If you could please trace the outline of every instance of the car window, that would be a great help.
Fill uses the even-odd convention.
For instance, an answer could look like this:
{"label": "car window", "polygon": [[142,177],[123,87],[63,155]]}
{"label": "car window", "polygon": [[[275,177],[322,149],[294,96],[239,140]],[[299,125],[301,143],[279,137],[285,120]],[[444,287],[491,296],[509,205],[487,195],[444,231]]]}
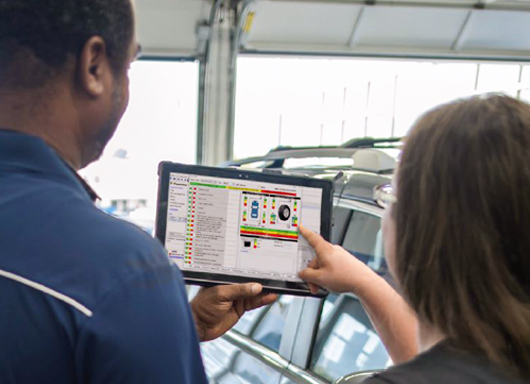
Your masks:
{"label": "car window", "polygon": [[343,238],[349,221],[351,216],[352,210],[348,208],[339,207],[335,207],[333,211],[334,225],[332,229],[331,236],[331,242],[335,244],[340,244]]}
{"label": "car window", "polygon": [[256,341],[276,352],[279,352],[282,335],[284,330],[289,308],[293,300],[293,296],[282,295],[275,303],[268,307],[267,311],[260,320],[255,329],[251,337]]}
{"label": "car window", "polygon": [[232,371],[234,376],[229,380],[220,380],[218,384],[275,384],[279,382],[281,374],[269,366],[254,357],[242,352],[241,351],[236,360]]}
{"label": "car window", "polygon": [[263,313],[268,310],[268,307],[261,307],[254,310],[246,312],[240,319],[237,324],[233,328],[233,329],[245,335],[249,335],[253,328],[255,324],[260,318]]}
{"label": "car window", "polygon": [[325,300],[312,356],[310,369],[317,374],[328,380],[333,381],[344,375],[354,372],[377,369],[383,369],[390,365],[391,361],[383,344],[374,329],[360,302],[351,294],[331,294]]}
{"label": "car window", "polygon": [[342,246],[347,250],[380,274],[386,274],[387,270],[382,243],[381,218],[376,216],[359,211],[353,210],[351,218],[343,240]]}

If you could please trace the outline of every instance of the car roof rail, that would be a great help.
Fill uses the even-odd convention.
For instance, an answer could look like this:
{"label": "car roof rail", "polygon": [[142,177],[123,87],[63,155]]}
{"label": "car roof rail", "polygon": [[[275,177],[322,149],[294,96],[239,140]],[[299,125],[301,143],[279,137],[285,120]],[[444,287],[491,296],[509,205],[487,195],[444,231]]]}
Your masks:
{"label": "car roof rail", "polygon": [[395,167],[397,161],[387,154],[377,150],[384,149],[399,149],[401,146],[402,138],[398,137],[390,138],[360,138],[351,140],[340,146],[300,147],[280,146],[269,151],[266,155],[262,156],[236,160],[231,160],[219,165],[223,167],[237,167],[256,162],[270,162],[263,168],[282,168],[287,159],[293,159],[309,157],[322,157],[353,158],[354,164],[351,170],[365,170],[378,173],[391,173]]}
{"label": "car roof rail", "polygon": [[[399,148],[399,144],[398,146],[397,143],[402,143],[403,139],[402,137],[379,138],[367,137],[361,138],[355,138],[337,146],[279,146],[270,150],[268,154],[277,152],[298,150],[302,151],[305,150],[332,149],[345,148],[349,149],[364,148]],[[386,145],[380,145],[382,144],[388,144]]]}
{"label": "car roof rail", "polygon": [[[365,138],[356,138],[349,141],[345,143],[340,146],[342,148],[388,148],[394,148],[399,147],[394,143],[400,143],[403,141],[403,137],[379,138],[363,137]],[[387,144],[387,146],[382,146],[377,144]]]}
{"label": "car roof rail", "polygon": [[382,370],[370,370],[368,371],[362,371],[343,376],[332,383],[334,384],[360,384],[373,375],[382,372]]}

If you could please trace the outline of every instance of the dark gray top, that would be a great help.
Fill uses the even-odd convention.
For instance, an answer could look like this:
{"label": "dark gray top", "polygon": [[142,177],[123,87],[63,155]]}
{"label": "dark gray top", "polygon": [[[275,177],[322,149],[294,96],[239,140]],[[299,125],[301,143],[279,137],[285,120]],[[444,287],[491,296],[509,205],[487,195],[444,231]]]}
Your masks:
{"label": "dark gray top", "polygon": [[409,362],[391,368],[367,379],[362,384],[522,384],[522,381],[510,377],[501,371],[484,357],[477,354],[469,353],[457,350],[442,342]]}

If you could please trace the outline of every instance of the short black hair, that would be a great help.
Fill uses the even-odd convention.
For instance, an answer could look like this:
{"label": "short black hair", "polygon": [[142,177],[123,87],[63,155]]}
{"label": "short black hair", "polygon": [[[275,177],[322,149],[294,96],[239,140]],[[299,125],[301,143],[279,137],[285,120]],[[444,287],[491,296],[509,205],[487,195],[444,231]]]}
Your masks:
{"label": "short black hair", "polygon": [[39,87],[58,74],[70,58],[77,58],[87,40],[94,36],[99,36],[105,41],[106,49],[113,70],[116,74],[124,68],[134,33],[134,20],[131,0],[0,0],[0,84],[22,87]]}

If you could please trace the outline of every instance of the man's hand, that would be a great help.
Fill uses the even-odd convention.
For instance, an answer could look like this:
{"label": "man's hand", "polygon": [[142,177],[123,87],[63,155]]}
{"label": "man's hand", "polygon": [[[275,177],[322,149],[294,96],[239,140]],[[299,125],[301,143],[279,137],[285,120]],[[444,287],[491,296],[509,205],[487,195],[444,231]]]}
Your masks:
{"label": "man's hand", "polygon": [[278,297],[273,294],[262,294],[263,287],[259,284],[255,283],[248,284],[228,285],[222,285],[209,288],[202,288],[191,302],[191,309],[195,320],[198,333],[201,341],[207,341],[212,340],[222,335],[234,326],[245,312],[263,306],[273,303]]}
{"label": "man's hand", "polygon": [[325,288],[333,292],[351,292],[358,294],[364,289],[369,288],[374,279],[379,279],[377,275],[366,265],[340,246],[331,244],[325,240],[319,235],[300,225],[300,232],[308,242],[315,249],[316,257],[308,264],[308,268],[301,271],[299,275],[303,280],[307,282],[313,294],[318,293],[318,286]]}

